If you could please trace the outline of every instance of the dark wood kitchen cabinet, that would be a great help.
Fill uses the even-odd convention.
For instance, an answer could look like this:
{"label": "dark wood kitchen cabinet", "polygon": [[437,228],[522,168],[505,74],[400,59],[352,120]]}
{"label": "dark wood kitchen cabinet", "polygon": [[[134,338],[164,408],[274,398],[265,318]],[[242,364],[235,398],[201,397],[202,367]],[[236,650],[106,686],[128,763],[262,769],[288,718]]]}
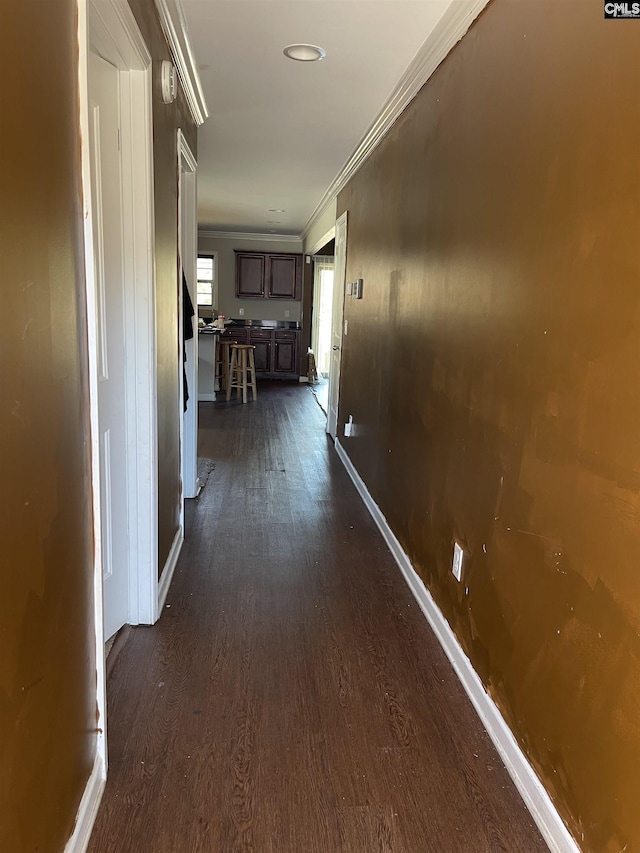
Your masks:
{"label": "dark wood kitchen cabinet", "polygon": [[236,255],[236,296],[246,298],[263,297],[265,286],[266,259],[264,254],[252,253],[238,253]]}
{"label": "dark wood kitchen cabinet", "polygon": [[236,250],[236,298],[259,298],[282,299],[297,301],[301,300],[302,284],[302,254],[247,252]]}
{"label": "dark wood kitchen cabinet", "polygon": [[292,330],[272,329],[256,327],[234,327],[225,329],[221,336],[222,340],[233,340],[238,343],[254,345],[254,355],[257,377],[262,378],[274,378],[289,379],[298,378],[298,370],[300,331]]}
{"label": "dark wood kitchen cabinet", "polygon": [[266,374],[271,372],[273,331],[267,330],[259,330],[249,329],[249,344],[254,346],[254,355],[256,371],[257,374]]}
{"label": "dark wood kitchen cabinet", "polygon": [[299,333],[294,331],[276,331],[274,335],[273,372],[277,374],[297,374],[298,352],[298,343]]}

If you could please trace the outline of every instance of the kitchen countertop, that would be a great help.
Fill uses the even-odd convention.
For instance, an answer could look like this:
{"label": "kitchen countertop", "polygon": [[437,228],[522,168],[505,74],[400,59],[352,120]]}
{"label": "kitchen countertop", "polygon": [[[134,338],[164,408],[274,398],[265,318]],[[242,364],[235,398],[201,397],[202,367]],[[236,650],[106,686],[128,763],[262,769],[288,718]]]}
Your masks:
{"label": "kitchen countertop", "polygon": [[[234,328],[254,328],[273,329],[300,330],[301,326],[300,322],[294,321],[238,319],[238,320],[233,319],[225,324],[225,330],[231,330]],[[200,334],[220,334],[223,330],[209,325],[197,328]]]}
{"label": "kitchen countertop", "polygon": [[302,327],[299,322],[286,320],[264,320],[246,319],[232,319],[227,323],[226,328],[241,327],[245,328],[250,327],[258,328],[279,329],[298,330]]}

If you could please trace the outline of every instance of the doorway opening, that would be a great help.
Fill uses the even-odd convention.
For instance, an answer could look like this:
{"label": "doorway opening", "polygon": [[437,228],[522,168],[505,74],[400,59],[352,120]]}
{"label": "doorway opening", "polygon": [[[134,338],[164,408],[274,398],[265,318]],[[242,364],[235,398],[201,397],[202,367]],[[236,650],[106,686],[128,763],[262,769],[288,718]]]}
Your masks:
{"label": "doorway opening", "polygon": [[[179,326],[182,338],[180,348],[184,358],[184,382],[181,389],[183,394],[181,409],[183,413],[181,446],[183,499],[196,497],[199,490],[197,478],[198,381],[198,347],[197,324],[198,289],[197,258],[197,220],[196,197],[197,163],[182,132],[178,130],[179,203],[178,212],[179,252],[181,263],[181,280],[178,284]],[[181,505],[181,526],[183,526],[184,503]],[[190,302],[190,311],[184,302]]]}
{"label": "doorway opening", "polygon": [[330,366],[333,301],[334,271],[334,259],[332,254],[319,254],[313,256],[314,272],[313,297],[313,318],[311,346],[315,361],[316,377],[312,389],[320,406],[327,415],[328,408],[328,385]]}

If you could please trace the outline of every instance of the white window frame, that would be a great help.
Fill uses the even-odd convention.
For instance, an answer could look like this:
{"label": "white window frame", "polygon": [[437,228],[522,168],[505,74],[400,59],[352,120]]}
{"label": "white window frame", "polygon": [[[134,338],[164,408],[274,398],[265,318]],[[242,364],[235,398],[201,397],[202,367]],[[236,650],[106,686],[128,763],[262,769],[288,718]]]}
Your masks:
{"label": "white window frame", "polygon": [[196,294],[198,301],[198,307],[209,308],[216,311],[218,308],[218,266],[217,251],[210,252],[205,251],[197,253],[197,259],[204,258],[211,258],[213,262],[212,298],[211,305],[199,302],[199,296],[197,289],[199,278],[196,284]]}

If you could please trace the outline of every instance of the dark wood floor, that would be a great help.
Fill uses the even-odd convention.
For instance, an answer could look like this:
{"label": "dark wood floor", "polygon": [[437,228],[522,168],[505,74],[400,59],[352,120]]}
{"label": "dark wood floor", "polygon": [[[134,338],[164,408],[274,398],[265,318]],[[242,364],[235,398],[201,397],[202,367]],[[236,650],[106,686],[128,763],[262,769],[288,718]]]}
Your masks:
{"label": "dark wood floor", "polygon": [[162,617],[155,627],[131,629],[108,679],[109,777],[90,848],[93,853],[423,853],[535,853],[547,850],[445,657],[325,435],[323,414],[309,390],[302,385],[262,382],[256,403],[201,404],[200,454],[216,464],[199,499],[188,502],[186,540]]}

